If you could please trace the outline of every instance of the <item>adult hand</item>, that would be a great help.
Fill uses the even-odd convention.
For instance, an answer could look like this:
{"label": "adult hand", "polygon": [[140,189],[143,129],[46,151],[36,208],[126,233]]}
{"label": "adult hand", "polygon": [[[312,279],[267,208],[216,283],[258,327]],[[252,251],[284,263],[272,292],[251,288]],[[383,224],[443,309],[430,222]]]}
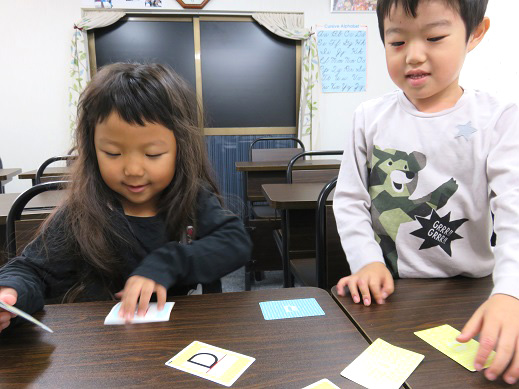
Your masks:
{"label": "adult hand", "polygon": [[392,275],[384,264],[379,262],[373,262],[363,267],[355,274],[340,279],[337,285],[337,291],[340,296],[345,296],[345,288],[348,287],[352,298],[355,303],[360,303],[362,295],[362,300],[365,306],[369,306],[372,301],[372,297],[379,304],[383,304],[389,295],[393,293],[394,289],[394,283]]}
{"label": "adult hand", "polygon": [[128,322],[133,318],[138,301],[138,307],[137,316],[144,316],[148,308],[148,306],[151,296],[155,292],[157,295],[157,306],[159,310],[163,309],[166,301],[167,291],[165,287],[148,278],[137,276],[133,276],[128,279],[122,292],[120,292],[121,298],[121,307],[118,315],[125,318]]}
{"label": "adult hand", "polygon": [[474,365],[477,371],[481,371],[491,351],[495,348],[497,352],[492,363],[485,373],[486,378],[493,381],[506,370],[502,377],[508,384],[515,384],[519,378],[519,299],[503,294],[495,294],[479,307],[466,324],[457,339],[460,342],[467,342],[479,333],[479,346]]}
{"label": "adult hand", "polygon": [[[10,305],[14,305],[16,303],[18,295],[15,289],[6,287],[0,287],[0,300]],[[0,332],[6,328],[10,325],[10,320],[16,316],[16,315],[12,313],[0,308]]]}

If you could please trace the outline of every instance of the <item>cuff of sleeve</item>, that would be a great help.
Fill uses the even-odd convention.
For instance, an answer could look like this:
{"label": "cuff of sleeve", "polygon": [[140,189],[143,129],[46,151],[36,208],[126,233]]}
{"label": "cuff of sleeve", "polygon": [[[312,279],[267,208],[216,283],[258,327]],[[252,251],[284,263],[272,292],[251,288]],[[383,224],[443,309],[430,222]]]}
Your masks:
{"label": "cuff of sleeve", "polygon": [[503,294],[511,296],[519,299],[519,275],[514,275],[512,276],[506,276],[494,277],[494,287],[490,295],[499,294]]}
{"label": "cuff of sleeve", "polygon": [[347,255],[348,262],[350,266],[351,273],[353,274],[357,272],[362,268],[367,265],[374,262],[379,262],[385,264],[379,244],[374,245],[368,245]]}

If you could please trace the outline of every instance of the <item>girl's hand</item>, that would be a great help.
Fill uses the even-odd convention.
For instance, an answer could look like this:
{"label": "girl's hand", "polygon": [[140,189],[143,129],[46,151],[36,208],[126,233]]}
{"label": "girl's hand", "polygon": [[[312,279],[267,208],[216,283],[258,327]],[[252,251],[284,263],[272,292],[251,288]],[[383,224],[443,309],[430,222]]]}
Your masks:
{"label": "girl's hand", "polygon": [[137,316],[145,316],[151,296],[154,292],[157,294],[158,310],[163,310],[166,301],[167,293],[166,288],[152,280],[141,276],[133,276],[128,279],[122,292],[120,292],[121,296],[121,307],[118,315],[125,318],[127,322],[133,319],[138,299],[139,299]]}
{"label": "girl's hand", "polygon": [[[10,305],[14,305],[16,303],[18,294],[15,289],[6,287],[0,287],[0,300]],[[6,328],[10,325],[10,320],[16,316],[16,315],[12,313],[0,308],[0,332]]]}
{"label": "girl's hand", "polygon": [[383,304],[388,296],[394,292],[394,283],[392,275],[384,264],[379,262],[374,262],[365,266],[356,273],[347,277],[341,278],[337,284],[337,291],[340,296],[345,296],[345,287],[348,287],[352,298],[355,303],[361,302],[361,297],[365,306],[369,306],[372,301],[371,293],[374,300],[379,304]]}
{"label": "girl's hand", "polygon": [[460,342],[467,342],[479,333],[479,348],[474,363],[476,370],[481,371],[492,349],[496,349],[496,355],[491,365],[485,372],[485,377],[493,382],[502,372],[504,381],[510,384],[515,384],[519,378],[519,300],[511,296],[502,294],[495,294],[480,306],[465,325],[461,333],[456,339]]}

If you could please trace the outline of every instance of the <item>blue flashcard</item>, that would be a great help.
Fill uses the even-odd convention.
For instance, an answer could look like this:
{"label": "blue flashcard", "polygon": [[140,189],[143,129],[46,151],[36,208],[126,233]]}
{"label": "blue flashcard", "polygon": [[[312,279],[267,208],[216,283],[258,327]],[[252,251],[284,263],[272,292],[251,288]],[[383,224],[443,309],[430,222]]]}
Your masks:
{"label": "blue flashcard", "polygon": [[305,299],[285,300],[261,302],[259,303],[265,320],[271,320],[293,318],[298,317],[315,316],[326,315],[314,297]]}

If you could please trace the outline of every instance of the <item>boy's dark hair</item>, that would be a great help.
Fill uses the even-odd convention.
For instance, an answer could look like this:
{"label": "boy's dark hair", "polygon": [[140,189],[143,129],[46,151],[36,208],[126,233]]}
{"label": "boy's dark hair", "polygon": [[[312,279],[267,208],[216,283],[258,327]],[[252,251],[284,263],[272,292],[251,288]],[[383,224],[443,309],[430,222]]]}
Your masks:
{"label": "boy's dark hair", "polygon": [[[132,245],[131,236],[121,230],[121,223],[126,223],[122,213],[115,211],[121,207],[117,195],[104,182],[99,169],[94,142],[95,127],[112,113],[117,113],[126,123],[143,126],[147,123],[159,123],[173,132],[177,143],[177,154],[174,178],[161,195],[158,206],[159,214],[163,215],[171,240],[179,240],[188,225],[195,225],[197,198],[200,191],[207,188],[218,195],[218,190],[212,176],[203,135],[202,124],[198,122],[198,103],[190,86],[170,68],[159,64],[139,64],[115,63],[104,67],[95,75],[81,95],[79,102],[75,142],[78,152],[78,157],[73,166],[72,181],[66,201],[59,210],[65,217],[65,233],[60,242],[63,247],[76,247],[87,271],[82,272],[80,282],[67,293],[66,301],[73,301],[93,278],[101,278],[109,283],[121,276],[121,249]],[[52,244],[56,244],[54,237],[46,236],[44,226],[43,235]],[[45,226],[52,222],[53,217],[49,217]]]}
{"label": "boy's dark hair", "polygon": [[[466,28],[466,40],[468,43],[468,40],[476,28],[483,20],[486,10],[488,0],[442,0],[446,5],[458,12],[464,23]],[[389,16],[393,6],[402,6],[407,15],[411,15],[415,18],[417,15],[416,11],[419,3],[430,0],[377,0],[377,15],[380,35],[383,42],[384,42],[384,19]]]}

